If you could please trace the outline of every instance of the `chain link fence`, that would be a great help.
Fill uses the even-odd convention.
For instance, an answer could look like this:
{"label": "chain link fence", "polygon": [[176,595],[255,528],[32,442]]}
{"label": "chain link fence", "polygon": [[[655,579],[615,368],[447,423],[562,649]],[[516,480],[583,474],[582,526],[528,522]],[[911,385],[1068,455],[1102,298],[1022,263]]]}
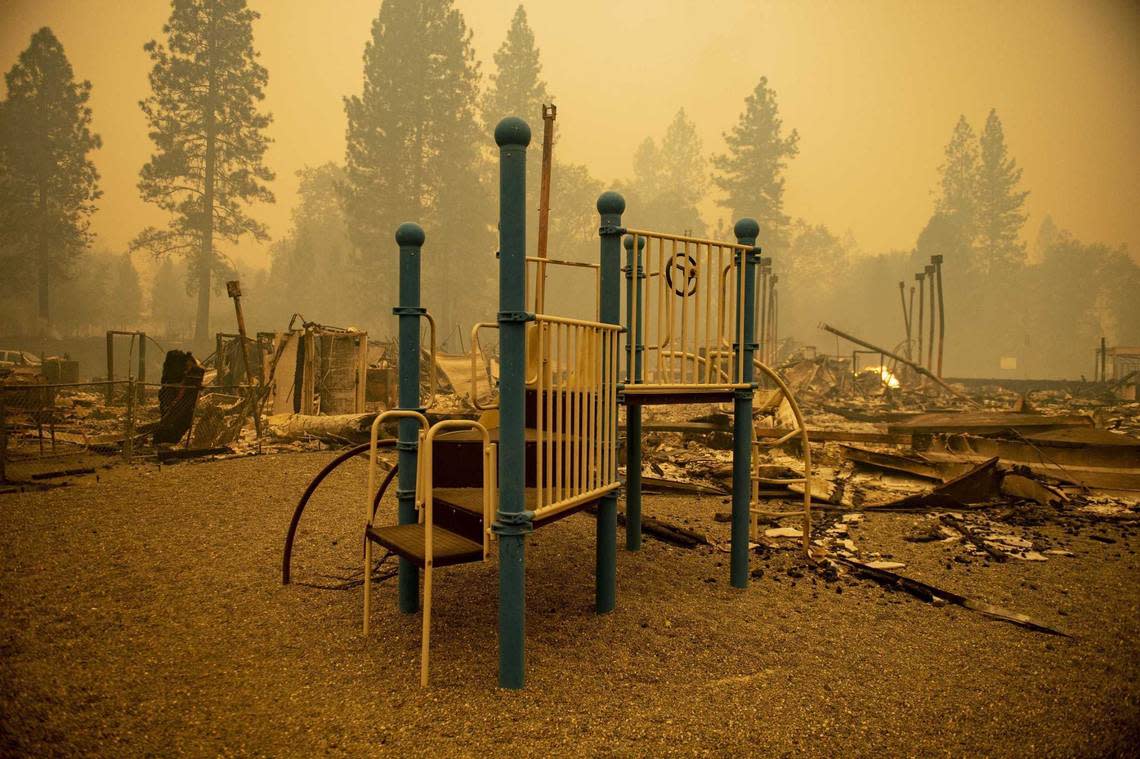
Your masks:
{"label": "chain link fence", "polygon": [[0,478],[6,478],[12,469],[22,463],[88,456],[118,457],[122,459],[153,458],[164,460],[261,449],[261,426],[255,419],[254,409],[262,395],[258,386],[240,385],[220,389],[189,384],[144,383],[129,379],[118,381],[25,384],[11,383],[0,386]]}

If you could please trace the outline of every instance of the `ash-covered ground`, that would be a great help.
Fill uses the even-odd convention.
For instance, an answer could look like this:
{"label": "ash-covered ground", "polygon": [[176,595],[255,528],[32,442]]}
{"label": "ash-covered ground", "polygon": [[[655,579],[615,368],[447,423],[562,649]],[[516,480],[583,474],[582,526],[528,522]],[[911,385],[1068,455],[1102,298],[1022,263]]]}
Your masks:
{"label": "ash-covered ground", "polygon": [[872,756],[926,755],[1095,756],[1135,754],[1140,736],[1140,534],[1130,518],[1008,518],[1003,529],[1056,551],[1045,561],[991,561],[958,541],[910,542],[934,526],[932,515],[867,512],[847,533],[859,550],[905,564],[903,575],[1020,613],[1073,636],[1039,633],[950,604],[934,605],[850,574],[841,575],[808,565],[791,540],[766,542],[752,554],[754,580],[743,592],[728,586],[727,527],[714,516],[728,509],[721,495],[646,495],[645,513],[707,535],[713,544],[688,550],[647,538],[641,553],[619,552],[617,610],[601,618],[593,613],[594,522],[580,514],[533,534],[527,542],[527,689],[511,693],[496,688],[496,562],[447,569],[437,572],[430,689],[418,687],[420,616],[397,613],[393,579],[375,587],[373,631],[361,637],[361,589],[328,590],[359,574],[364,465],[360,459],[333,476],[312,500],[301,527],[291,586],[280,583],[281,548],[292,507],[307,482],[333,455],[327,452],[252,457],[160,467],[148,463],[102,470],[61,489],[0,495],[0,647],[0,744],[7,755],[329,755],[566,756],[747,755]]}

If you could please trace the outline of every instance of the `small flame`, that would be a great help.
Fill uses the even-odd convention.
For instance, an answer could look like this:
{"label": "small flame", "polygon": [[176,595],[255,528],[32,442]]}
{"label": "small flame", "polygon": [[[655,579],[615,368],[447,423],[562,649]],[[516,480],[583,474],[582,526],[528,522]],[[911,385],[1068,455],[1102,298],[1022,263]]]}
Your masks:
{"label": "small flame", "polygon": [[888,387],[893,389],[900,387],[900,383],[891,371],[885,366],[869,366],[861,370],[862,373],[871,373],[878,374],[882,382]]}

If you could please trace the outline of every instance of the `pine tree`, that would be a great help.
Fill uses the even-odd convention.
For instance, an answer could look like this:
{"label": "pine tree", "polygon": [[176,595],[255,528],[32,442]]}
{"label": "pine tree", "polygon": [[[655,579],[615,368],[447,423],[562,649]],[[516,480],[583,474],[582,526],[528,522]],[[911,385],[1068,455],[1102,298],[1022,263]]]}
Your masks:
{"label": "pine tree", "polygon": [[1057,241],[1061,235],[1061,231],[1054,222],[1050,214],[1046,214],[1039,227],[1032,249],[1032,259],[1031,263],[1040,264],[1044,259],[1046,253]]}
{"label": "pine tree", "polygon": [[[527,162],[527,250],[535,251],[537,244],[538,214],[541,178],[542,106],[554,102],[541,75],[542,65],[534,34],[528,23],[525,7],[518,5],[505,38],[493,57],[497,71],[490,76],[490,86],[482,98],[481,107],[484,132],[489,135],[500,120],[508,116],[518,116],[531,124],[533,136]],[[488,152],[494,159],[486,163],[487,181],[492,188],[498,185],[494,173],[497,169],[497,156],[492,154],[496,146],[487,140]],[[552,197],[561,178],[559,170],[552,166]],[[558,214],[569,210],[560,208]],[[551,212],[552,221],[557,214]]]}
{"label": "pine tree", "polygon": [[652,138],[647,138],[639,145],[633,160],[634,178],[628,190],[630,212],[639,224],[649,228],[688,231],[693,234],[703,234],[706,228],[697,207],[703,198],[708,186],[707,168],[701,140],[693,123],[681,107],[669,125],[659,147]]}
{"label": "pine tree", "polygon": [[260,15],[246,7],[246,0],[172,0],[172,14],[163,29],[165,45],[153,40],[144,46],[154,64],[149,77],[152,94],[140,104],[148,122],[155,152],[140,172],[139,189],[144,199],[172,215],[167,228],[147,228],[132,242],[132,249],[145,249],[159,256],[174,253],[187,257],[198,301],[194,341],[197,346],[209,345],[209,319],[212,272],[228,270],[215,245],[218,237],[235,244],[246,233],[261,241],[269,239],[265,226],[248,216],[244,207],[254,202],[274,202],[274,197],[267,185],[275,176],[262,162],[269,140],[264,133],[272,117],[259,110],[268,76],[253,46],[253,23]]}
{"label": "pine tree", "polygon": [[520,4],[516,10],[505,40],[493,56],[497,72],[490,77],[491,85],[483,99],[482,108],[484,128],[491,131],[502,118],[509,116],[518,116],[532,122],[540,116],[542,104],[551,103],[551,97],[541,76],[542,67],[533,32],[528,24],[526,11]]}
{"label": "pine tree", "polygon": [[351,323],[371,328],[374,324],[359,319],[374,320],[378,315],[371,295],[359,304],[355,260],[337,189],[344,180],[344,170],[336,164],[328,163],[299,170],[298,205],[293,209],[290,231],[272,246],[268,291],[279,317],[287,320],[292,313],[298,312],[315,321],[339,324]]}
{"label": "pine tree", "polygon": [[451,0],[384,0],[365,49],[363,94],[346,98],[347,136],[344,200],[350,235],[367,267],[362,270],[378,300],[391,303],[395,297],[393,275],[397,261],[392,236],[399,222],[418,221],[427,231],[431,265],[424,267],[425,300],[440,299],[437,321],[444,336],[458,325],[485,318],[493,301],[494,249],[491,227],[493,210],[490,193],[482,181],[480,163],[491,137],[478,128],[476,111],[480,75],[471,42],[471,33]]}
{"label": "pine tree", "polygon": [[963,114],[955,125],[951,138],[944,151],[945,160],[940,167],[940,194],[936,203],[936,212],[956,218],[959,226],[965,231],[967,244],[972,244],[976,238],[977,220],[977,195],[976,186],[978,174],[978,152],[975,133]]}
{"label": "pine tree", "polygon": [[155,328],[160,330],[160,334],[171,337],[182,336],[193,317],[187,285],[187,273],[182,262],[176,263],[172,257],[165,257],[160,263],[155,273],[150,292],[150,319]]}
{"label": "pine tree", "polygon": [[90,81],[77,82],[61,44],[49,28],[43,27],[32,36],[30,46],[21,53],[16,64],[5,75],[8,97],[0,106],[0,246],[5,252],[2,262],[6,280],[20,284],[36,280],[40,331],[50,330],[52,281],[68,272],[68,264],[90,244],[89,222],[99,196],[98,174],[88,154],[101,146],[100,138],[91,132]]}
{"label": "pine tree", "polygon": [[1027,217],[1024,211],[1024,202],[1029,193],[1018,189],[1022,171],[1008,154],[1001,122],[995,110],[991,110],[980,138],[980,159],[977,172],[975,205],[979,252],[984,258],[984,270],[988,271],[996,269],[1005,271],[1025,262],[1025,244],[1019,240],[1021,229]]}
{"label": "pine tree", "polygon": [[121,329],[131,328],[137,325],[142,307],[143,295],[139,275],[131,259],[130,253],[124,253],[115,261],[110,289],[110,300],[108,304],[108,315],[114,328]]}
{"label": "pine tree", "polygon": [[789,160],[798,154],[798,132],[794,129],[785,137],[774,90],[769,87],[767,77],[762,77],[754,92],[746,98],[744,111],[731,131],[724,135],[729,152],[714,157],[713,164],[719,173],[713,179],[714,183],[725,195],[718,203],[729,211],[733,219],[749,216],[757,219],[761,229],[760,243],[769,251],[782,248],[786,243],[788,217],[783,213],[784,171]]}

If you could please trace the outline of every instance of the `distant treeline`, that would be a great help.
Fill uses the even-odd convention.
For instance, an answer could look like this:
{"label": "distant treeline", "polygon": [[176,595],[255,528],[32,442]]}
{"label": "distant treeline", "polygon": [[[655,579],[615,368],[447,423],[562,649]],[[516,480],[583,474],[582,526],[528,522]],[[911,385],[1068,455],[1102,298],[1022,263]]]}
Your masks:
{"label": "distant treeline", "polygon": [[[304,168],[289,231],[272,243],[268,269],[239,272],[225,252],[246,237],[267,242],[267,229],[252,215],[258,204],[273,203],[274,172],[263,161],[272,117],[261,106],[269,73],[258,61],[253,32],[258,15],[241,0],[174,0],[162,38],[149,42],[151,92],[141,102],[154,152],[139,171],[139,194],[169,215],[166,226],[141,229],[125,252],[94,249],[88,224],[101,194],[92,156],[102,143],[90,130],[89,82],[77,80],[52,30],[40,29],[7,75],[7,97],[0,106],[0,320],[29,334],[78,333],[136,326],[193,339],[206,348],[215,329],[233,329],[221,282],[240,275],[252,329],[281,328],[295,312],[310,320],[391,334],[396,272],[392,230],[411,219],[426,227],[424,296],[450,349],[459,350],[472,323],[493,317],[496,293],[496,157],[488,135],[502,116],[523,114],[534,129],[528,176],[529,244],[533,251],[537,222],[542,104],[558,99],[542,76],[541,55],[523,7],[518,7],[486,77],[475,60],[471,31],[451,0],[383,0],[365,47],[361,94],[344,98],[347,149],[343,161]],[[1002,358],[1015,357],[1019,374],[1075,376],[1090,369],[1094,343],[1103,334],[1111,344],[1139,343],[1140,271],[1124,250],[1079,241],[1045,219],[1031,249],[1022,242],[1026,194],[995,110],[978,136],[963,116],[954,128],[938,178],[932,215],[909,250],[871,252],[820,223],[784,213],[784,172],[801,149],[798,131],[783,124],[774,88],[762,77],[725,133],[723,151],[708,153],[684,107],[639,145],[632,157],[632,177],[611,183],[627,197],[629,225],[728,238],[733,220],[752,215],[761,223],[761,243],[780,279],[781,335],[834,352],[815,325],[825,320],[893,348],[905,336],[897,282],[911,283],[933,254],[943,255],[948,319],[946,365],[949,374],[995,374]],[[590,261],[597,257],[595,199],[605,187],[585,166],[554,160],[550,255]],[[552,292],[548,307],[581,315],[595,292],[592,277],[568,274]],[[143,283],[130,256],[153,255]],[[713,219],[702,213],[711,197],[722,211]]]}

